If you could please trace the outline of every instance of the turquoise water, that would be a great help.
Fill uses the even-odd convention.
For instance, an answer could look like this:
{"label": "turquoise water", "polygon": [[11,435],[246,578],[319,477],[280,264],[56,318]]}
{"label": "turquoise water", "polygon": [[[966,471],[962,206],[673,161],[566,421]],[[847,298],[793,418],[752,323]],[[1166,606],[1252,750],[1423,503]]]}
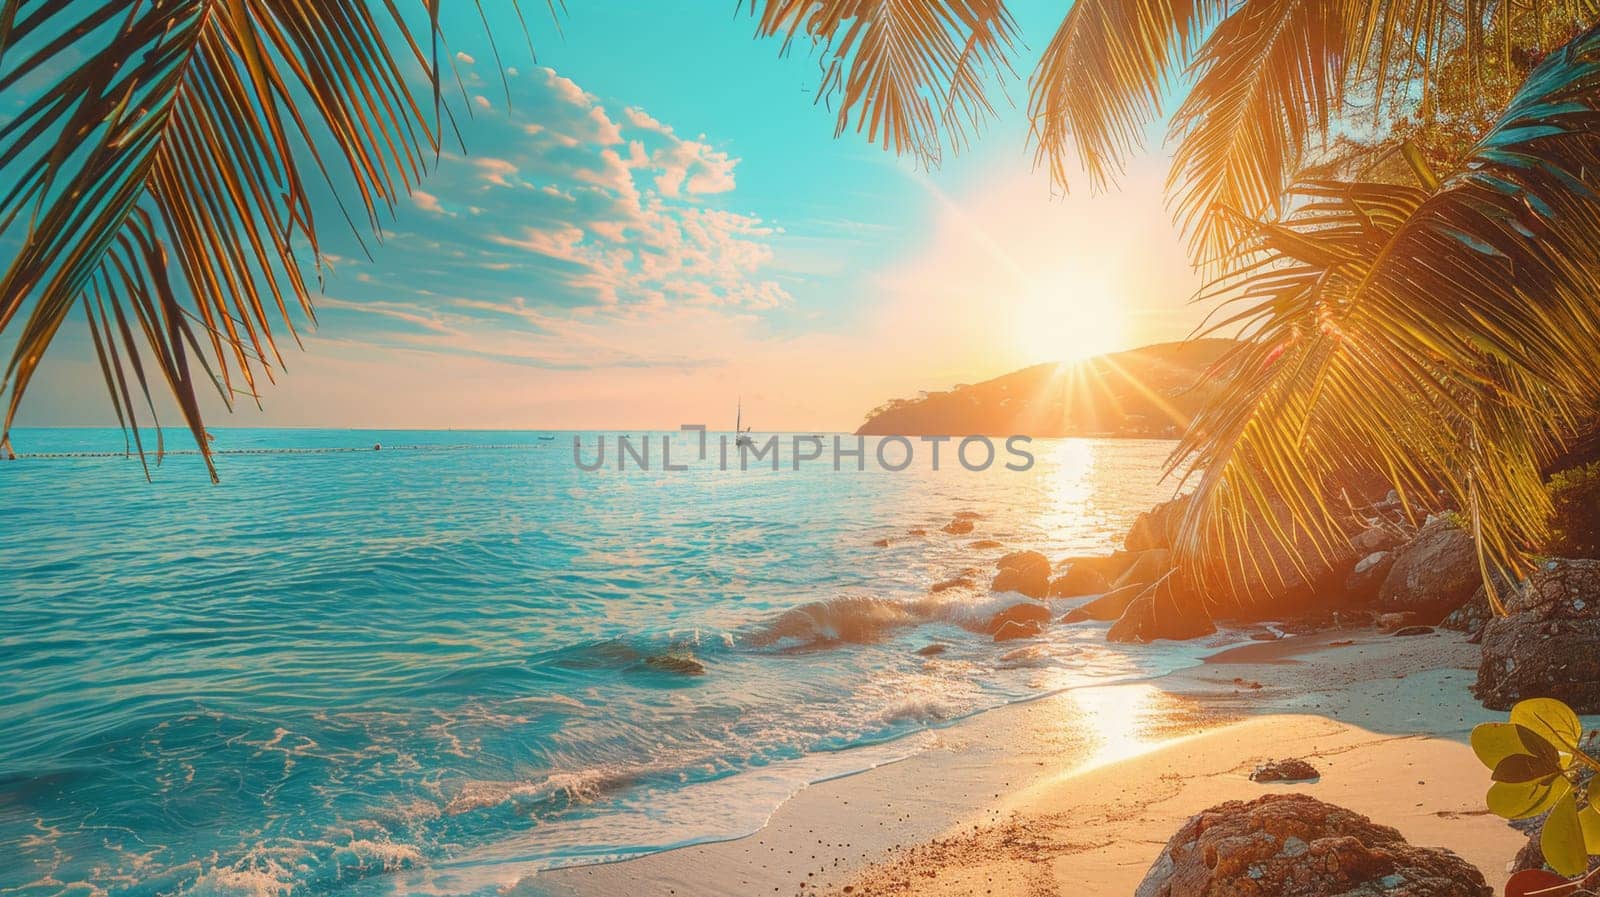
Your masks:
{"label": "turquoise water", "polygon": [[[210,486],[196,457],[169,457],[147,484],[136,462],[122,457],[28,458],[0,465],[0,595],[0,893],[33,895],[316,894],[484,891],[542,868],[611,859],[750,832],[805,783],[890,761],[920,747],[919,733],[975,712],[1080,684],[1157,673],[1193,662],[1201,648],[1118,649],[1094,626],[1057,627],[1040,639],[996,645],[975,628],[1012,599],[960,588],[929,596],[928,586],[970,565],[986,572],[998,552],[970,547],[980,537],[1060,555],[1109,549],[1137,512],[1172,492],[1156,478],[1167,442],[1037,440],[1033,471],[881,470],[784,469],[584,472],[573,466],[572,434],[217,430],[222,485]],[[18,453],[121,451],[118,431],[29,430],[14,437]],[[959,510],[983,513],[969,536],[939,530]],[[915,653],[934,640],[948,644],[938,657]]]}

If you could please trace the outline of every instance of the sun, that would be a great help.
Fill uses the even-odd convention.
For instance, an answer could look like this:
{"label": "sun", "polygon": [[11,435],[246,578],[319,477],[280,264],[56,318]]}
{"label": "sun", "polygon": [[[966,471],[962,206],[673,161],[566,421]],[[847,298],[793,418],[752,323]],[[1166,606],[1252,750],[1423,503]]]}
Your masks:
{"label": "sun", "polygon": [[1019,299],[1013,312],[1013,340],[1016,352],[1025,363],[1075,361],[1125,348],[1125,308],[1115,291],[1099,279],[1064,275],[1037,286]]}

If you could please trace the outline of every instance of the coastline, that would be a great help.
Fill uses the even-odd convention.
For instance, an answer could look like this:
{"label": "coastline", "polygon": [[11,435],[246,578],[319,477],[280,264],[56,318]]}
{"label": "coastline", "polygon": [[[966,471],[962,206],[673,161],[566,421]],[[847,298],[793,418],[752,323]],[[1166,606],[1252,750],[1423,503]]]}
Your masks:
{"label": "coastline", "polygon": [[[903,760],[806,787],[780,806],[758,833],[734,840],[695,845],[614,863],[552,870],[499,886],[520,897],[809,895],[988,894],[1032,897],[1071,893],[1086,880],[1103,893],[1131,893],[1165,843],[1188,816],[1214,803],[1292,789],[1353,809],[1397,829],[1416,845],[1448,847],[1477,866],[1497,891],[1524,836],[1484,810],[1481,798],[1489,779],[1466,743],[1472,726],[1504,715],[1481,708],[1468,692],[1479,652],[1456,632],[1397,638],[1366,629],[1325,632],[1221,650],[1200,665],[1148,680],[1079,688],[989,711],[931,733],[926,747]],[[1291,757],[1311,760],[1322,776],[1311,783],[1257,784],[1247,777],[1258,762]]]}

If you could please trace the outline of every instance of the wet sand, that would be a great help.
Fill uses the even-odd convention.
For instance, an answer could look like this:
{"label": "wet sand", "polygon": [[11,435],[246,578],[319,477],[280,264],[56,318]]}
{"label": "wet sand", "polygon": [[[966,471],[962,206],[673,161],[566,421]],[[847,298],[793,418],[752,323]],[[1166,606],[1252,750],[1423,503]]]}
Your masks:
{"label": "wet sand", "polygon": [[[985,713],[931,734],[929,747],[902,761],[806,788],[780,807],[761,831],[743,839],[689,847],[619,863],[552,871],[524,879],[508,890],[524,897],[607,897],[799,895],[995,895],[1011,897],[1132,892],[1169,837],[1189,815],[1221,801],[1292,789],[1366,813],[1417,844],[1448,847],[1477,865],[1498,891],[1523,836],[1482,808],[1488,777],[1465,744],[1472,725],[1504,716],[1481,708],[1468,692],[1479,652],[1457,633],[1395,638],[1367,630],[1325,633],[1243,646],[1213,655],[1204,665],[1146,682],[1074,690]],[[1247,776],[1262,760],[1306,758],[1323,773],[1316,782],[1255,784]]]}

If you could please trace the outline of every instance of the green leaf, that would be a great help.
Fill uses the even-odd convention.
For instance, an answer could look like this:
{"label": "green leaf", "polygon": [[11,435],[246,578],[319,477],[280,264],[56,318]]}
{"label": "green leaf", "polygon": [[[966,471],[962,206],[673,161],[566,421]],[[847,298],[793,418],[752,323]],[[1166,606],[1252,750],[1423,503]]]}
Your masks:
{"label": "green leaf", "polygon": [[1548,758],[1535,756],[1531,754],[1513,754],[1500,761],[1493,770],[1491,777],[1495,782],[1508,783],[1529,783],[1546,781],[1560,774],[1561,768],[1558,764],[1550,762]]}
{"label": "green leaf", "polygon": [[1592,855],[1600,855],[1600,812],[1592,802],[1577,813],[1587,851]]}
{"label": "green leaf", "polygon": [[1558,873],[1568,877],[1580,875],[1587,869],[1589,855],[1585,845],[1585,839],[1575,801],[1569,793],[1555,803],[1542,829],[1540,844],[1547,865]]}
{"label": "green leaf", "polygon": [[1549,698],[1538,698],[1523,701],[1514,706],[1510,715],[1510,721],[1535,733],[1563,751],[1572,752],[1576,750],[1583,733],[1582,725],[1576,714],[1564,702]]}
{"label": "green leaf", "polygon": [[1560,777],[1544,782],[1511,783],[1497,782],[1490,787],[1486,796],[1486,805],[1491,812],[1506,819],[1519,819],[1532,817],[1544,812],[1562,797],[1570,793],[1571,785],[1566,779]]}
{"label": "green leaf", "polygon": [[1503,759],[1513,754],[1524,753],[1527,749],[1518,734],[1516,726],[1510,723],[1483,723],[1473,729],[1471,735],[1471,745],[1478,759],[1490,770],[1495,769]]}

